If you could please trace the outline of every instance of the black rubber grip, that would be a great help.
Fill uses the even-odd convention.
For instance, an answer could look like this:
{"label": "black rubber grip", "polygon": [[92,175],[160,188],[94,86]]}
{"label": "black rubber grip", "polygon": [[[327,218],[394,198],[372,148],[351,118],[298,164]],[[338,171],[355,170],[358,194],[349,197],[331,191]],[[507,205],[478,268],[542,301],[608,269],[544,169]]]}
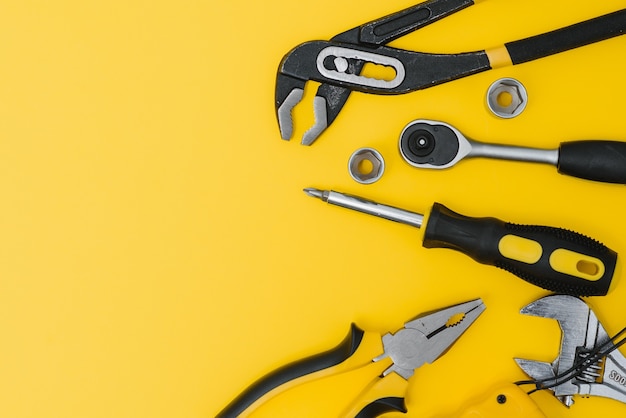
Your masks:
{"label": "black rubber grip", "polygon": [[236,418],[256,401],[266,394],[284,384],[297,378],[332,367],[348,359],[357,349],[361,343],[364,334],[363,330],[352,324],[349,334],[341,343],[331,350],[300,360],[282,367],[276,370],[255,382],[236,398],[220,412],[217,414],[216,418]]}
{"label": "black rubber grip", "polygon": [[576,141],[562,143],[559,148],[559,155],[557,168],[560,173],[580,178],[602,182],[613,183],[626,184],[626,142],[594,140]]}
{"label": "black rubber grip", "polygon": [[[617,260],[617,254],[602,244],[586,236],[564,229],[541,226],[529,226],[512,224],[493,218],[471,218],[457,213],[440,204],[436,203],[433,207],[426,227],[423,245],[428,248],[450,248],[464,253],[480,263],[491,265],[504,269],[533,284],[551,291],[578,296],[595,296],[604,295],[609,291]],[[579,277],[561,269],[554,259],[564,253],[568,255],[573,254],[599,261],[600,266],[584,262],[580,266],[575,262],[573,266],[588,269],[597,267],[596,275],[600,276],[592,279]],[[508,239],[512,239],[514,243],[530,244],[535,250],[520,257],[512,257],[504,251],[502,245]],[[521,261],[526,255],[537,259]],[[584,277],[587,271],[579,273]]]}
{"label": "black rubber grip", "polygon": [[474,0],[429,0],[416,5],[360,26],[359,42],[377,45],[382,45],[439,20],[454,13],[474,4]]}
{"label": "black rubber grip", "polygon": [[562,52],[624,34],[626,27],[626,8],[615,12],[542,34],[505,44],[513,64],[519,64]]}
{"label": "black rubber grip", "polygon": [[372,402],[362,409],[354,418],[375,418],[386,413],[393,412],[397,412],[406,413],[407,411],[404,398],[394,397],[388,397],[386,398],[382,398]]}

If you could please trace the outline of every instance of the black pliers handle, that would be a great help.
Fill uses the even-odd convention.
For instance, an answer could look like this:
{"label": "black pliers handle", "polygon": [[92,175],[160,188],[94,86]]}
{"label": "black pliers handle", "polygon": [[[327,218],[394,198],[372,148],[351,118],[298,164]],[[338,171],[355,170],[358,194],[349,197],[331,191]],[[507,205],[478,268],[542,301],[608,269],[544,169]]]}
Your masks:
{"label": "black pliers handle", "polygon": [[[282,139],[289,139],[292,134],[291,110],[300,101],[306,80],[321,82],[314,103],[316,118],[315,126],[304,135],[302,143],[309,145],[332,123],[345,103],[352,90],[376,94],[400,94],[422,89],[501,66],[520,64],[620,35],[626,30],[626,9],[621,10],[549,32],[484,50],[454,54],[422,53],[384,46],[389,42],[422,27],[474,4],[474,0],[431,0],[354,28],[334,37],[329,41],[314,41],[301,44],[286,54],[279,66],[276,87],[275,103]],[[360,73],[367,62],[390,67],[395,71],[395,76],[390,80],[365,77]]]}

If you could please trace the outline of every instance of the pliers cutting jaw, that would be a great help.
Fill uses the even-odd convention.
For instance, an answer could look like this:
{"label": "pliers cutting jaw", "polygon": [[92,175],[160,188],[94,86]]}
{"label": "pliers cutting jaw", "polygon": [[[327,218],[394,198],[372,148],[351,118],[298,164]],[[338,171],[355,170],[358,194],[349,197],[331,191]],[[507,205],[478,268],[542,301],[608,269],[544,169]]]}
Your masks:
{"label": "pliers cutting jaw", "polygon": [[558,357],[551,363],[522,359],[515,359],[519,366],[538,383],[538,389],[550,389],[559,400],[568,407],[573,405],[573,395],[596,396],[606,397],[626,403],[626,358],[618,351],[613,339],[611,339],[595,314],[584,301],[576,297],[563,295],[552,295],[540,299],[528,305],[521,310],[523,314],[554,319],[558,321],[562,334],[561,349]]}
{"label": "pliers cutting jaw", "polygon": [[454,343],[473,323],[486,308],[482,300],[478,299],[420,316],[406,323],[404,327],[395,334],[388,333],[382,337],[384,353],[373,360],[378,361],[390,357],[394,363],[382,374],[385,375],[395,372],[404,378],[409,379],[417,368],[426,363],[432,363],[448,350]]}

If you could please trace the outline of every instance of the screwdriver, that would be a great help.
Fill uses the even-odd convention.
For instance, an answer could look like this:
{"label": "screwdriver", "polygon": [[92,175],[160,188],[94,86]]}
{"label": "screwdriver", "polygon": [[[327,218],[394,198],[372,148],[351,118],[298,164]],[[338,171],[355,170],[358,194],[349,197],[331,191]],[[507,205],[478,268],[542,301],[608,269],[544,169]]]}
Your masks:
{"label": "screwdriver", "polygon": [[512,224],[492,217],[474,218],[459,214],[439,203],[434,203],[427,221],[424,215],[391,206],[385,205],[360,197],[329,190],[306,188],[304,193],[328,203],[419,228],[426,224],[422,246],[429,248],[447,248],[460,251],[480,263],[495,266],[511,273],[535,285],[554,292],[578,296],[599,296],[607,294],[613,277],[617,261],[617,253],[595,240],[572,231],[555,227]]}

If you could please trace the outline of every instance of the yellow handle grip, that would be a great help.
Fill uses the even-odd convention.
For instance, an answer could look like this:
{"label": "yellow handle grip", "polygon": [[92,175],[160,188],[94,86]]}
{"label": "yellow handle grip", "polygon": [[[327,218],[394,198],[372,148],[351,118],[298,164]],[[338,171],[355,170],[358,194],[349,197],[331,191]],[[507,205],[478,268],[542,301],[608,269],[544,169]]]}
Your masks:
{"label": "yellow handle grip", "polygon": [[484,398],[464,409],[460,414],[455,416],[459,418],[547,418],[530,396],[516,385],[512,384],[505,384],[490,391]]}
{"label": "yellow handle grip", "polygon": [[[311,412],[318,408],[324,409],[337,406],[341,409],[345,408],[345,400],[359,399],[362,404],[363,399],[372,401],[371,397],[378,395],[380,386],[384,389],[396,389],[393,385],[387,384],[387,380],[379,377],[383,371],[391,365],[391,361],[388,357],[376,363],[371,360],[384,352],[380,334],[375,332],[365,332],[353,326],[350,333],[342,343],[327,352],[309,357],[284,366],[258,380],[249,387],[218,414],[217,418],[245,418],[250,416],[259,417],[272,416],[275,404],[279,409],[290,404],[302,404]],[[343,402],[333,402],[333,397],[339,397]],[[319,415],[327,415],[325,411],[320,411]],[[360,387],[356,382],[365,382]]]}

